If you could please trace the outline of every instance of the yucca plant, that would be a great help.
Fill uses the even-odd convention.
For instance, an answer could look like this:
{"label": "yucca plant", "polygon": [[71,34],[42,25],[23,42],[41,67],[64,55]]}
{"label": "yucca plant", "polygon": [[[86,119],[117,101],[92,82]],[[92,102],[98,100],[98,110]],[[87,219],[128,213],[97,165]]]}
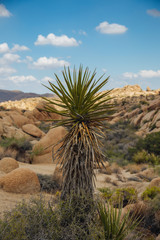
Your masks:
{"label": "yucca plant", "polygon": [[55,127],[59,126],[63,126],[67,128],[68,132],[65,137],[61,141],[62,145],[55,154],[55,157],[62,166],[63,175],[62,198],[63,198],[68,194],[81,194],[82,192],[86,194],[92,195],[94,184],[94,165],[103,165],[104,156],[100,149],[101,142],[99,137],[103,134],[104,121],[108,119],[113,110],[113,105],[108,101],[112,98],[109,97],[110,91],[106,91],[101,93],[99,92],[105,85],[108,82],[109,76],[102,81],[103,74],[97,81],[95,78],[96,72],[95,70],[92,74],[87,67],[83,73],[83,67],[80,65],[78,73],[74,67],[73,72],[73,76],[71,76],[70,68],[64,68],[62,72],[65,85],[63,85],[59,77],[55,74],[57,84],[49,82],[49,87],[45,86],[59,97],[52,100],[45,98],[46,102],[45,109],[46,111],[58,114],[62,116],[62,119],[58,120],[53,120]]}
{"label": "yucca plant", "polygon": [[[110,203],[108,202],[106,207],[104,203],[99,202],[98,205],[98,211],[101,223],[103,227],[104,231],[105,240],[123,240],[133,231],[137,228],[141,221],[140,216],[139,218],[138,212],[132,213],[130,216],[130,210],[128,210],[126,214],[123,217],[122,214],[122,205],[120,205],[120,203],[118,208],[114,208],[114,206]],[[134,234],[134,239],[136,239],[136,234]]]}

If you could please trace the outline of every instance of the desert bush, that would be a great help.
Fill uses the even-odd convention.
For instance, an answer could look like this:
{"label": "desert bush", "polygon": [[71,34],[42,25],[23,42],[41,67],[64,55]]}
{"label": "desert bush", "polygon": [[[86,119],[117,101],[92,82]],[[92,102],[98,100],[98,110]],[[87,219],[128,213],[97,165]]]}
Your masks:
{"label": "desert bush", "polygon": [[54,179],[53,181],[53,176],[51,175],[47,175],[37,174],[37,176],[38,176],[41,188],[41,192],[42,191],[50,193],[55,193],[57,191],[61,190],[61,186],[59,182]]}
{"label": "desert bush", "polygon": [[43,131],[45,133],[46,133],[50,130],[51,126],[51,124],[49,123],[45,123],[47,122],[42,121],[39,126],[39,129]]}
{"label": "desert bush", "polygon": [[156,155],[160,155],[160,147],[159,149],[160,143],[160,132],[156,132],[154,133],[148,134],[144,139],[140,138],[136,144],[135,147],[129,149],[129,154],[131,158],[132,158],[134,154],[142,150],[144,150],[151,154],[152,153]]}
{"label": "desert bush", "polygon": [[107,188],[101,188],[97,189],[103,194],[101,194],[102,196],[105,200],[106,201],[110,200],[113,194],[113,191],[109,188],[105,187]]}
{"label": "desert bush", "polygon": [[32,146],[30,142],[24,138],[17,139],[15,138],[5,138],[0,141],[0,146],[4,148],[4,156],[6,157],[8,156],[13,157],[18,161],[22,162],[26,162],[26,153],[32,149]]}
{"label": "desert bush", "polygon": [[[128,121],[119,121],[112,125],[110,125],[107,127],[106,128],[105,136],[103,142],[104,148],[103,146],[103,151],[108,159],[110,163],[115,162],[119,165],[125,166],[124,165],[128,164],[128,161],[126,160],[130,160],[128,156],[128,149],[134,146],[136,146],[135,145],[139,138],[135,133],[137,128],[131,125],[130,124]],[[111,131],[107,131],[108,128],[112,130]]]}
{"label": "desert bush", "polygon": [[127,204],[136,202],[137,200],[137,191],[136,189],[132,187],[127,187],[129,188],[119,188],[115,190],[114,194],[113,194],[111,199],[113,203],[114,206],[117,207],[118,207],[119,203],[122,203],[122,205],[124,208]]}
{"label": "desert bush", "polygon": [[99,173],[106,174],[107,175],[111,175],[112,174],[112,170],[110,166],[109,166],[105,168],[100,168],[99,171]]}
{"label": "desert bush", "polygon": [[155,155],[154,153],[149,153],[145,150],[142,150],[138,152],[133,155],[133,161],[137,163],[137,164],[146,163],[154,165],[156,165],[160,163],[160,157]]}
{"label": "desert bush", "polygon": [[141,197],[142,197],[143,200],[148,200],[153,199],[159,194],[160,196],[160,188],[155,186],[151,187],[147,187],[147,189],[143,192]]}
{"label": "desert bush", "polygon": [[155,166],[154,169],[155,173],[157,173],[160,177],[160,166]]}
{"label": "desert bush", "polygon": [[[145,235],[154,235],[154,238],[152,239],[156,239],[156,236],[160,234],[160,194],[157,194],[154,198],[144,202],[142,208],[137,202],[134,206],[133,212],[134,211],[138,211],[139,213],[139,215],[142,221],[141,220],[140,227],[141,227],[143,232],[147,233],[147,232],[149,233]],[[148,239],[147,236],[143,238],[143,240]]]}
{"label": "desert bush", "polygon": [[114,207],[119,207],[119,204],[121,204],[124,208],[127,204],[132,203],[133,203],[137,201],[137,193],[136,189],[132,187],[127,187],[129,188],[118,188],[114,190],[110,190],[109,188],[99,188],[99,190],[101,193],[101,194],[105,201],[107,201],[113,204]]}
{"label": "desert bush", "polygon": [[11,138],[3,138],[0,142],[0,146],[4,147],[5,149],[10,148],[14,148],[16,149],[17,147],[17,150],[23,150],[21,151],[31,150],[32,148],[32,146],[30,142],[24,138],[21,138],[17,139],[13,137]]}
{"label": "desert bush", "polygon": [[90,240],[103,239],[102,237],[103,231],[97,219],[97,215],[93,201],[84,197],[79,197],[73,196],[72,201],[68,198],[65,202],[61,201],[56,207],[53,201],[46,202],[42,197],[35,199],[30,200],[28,203],[24,202],[20,203],[12,210],[4,215],[3,219],[0,220],[0,240]]}
{"label": "desert bush", "polygon": [[44,200],[45,199],[39,198],[41,199],[32,199],[29,203],[23,202],[19,204],[10,212],[6,213],[4,217],[0,222],[0,239],[3,240],[23,240],[21,239],[27,240],[50,239],[57,240],[58,238],[58,220],[57,216],[53,210],[52,209],[52,204],[50,201],[47,205]]}
{"label": "desert bush", "polygon": [[129,170],[131,174],[133,174],[138,173],[147,169],[148,165],[144,164],[137,164],[139,165],[135,164],[127,164],[129,165],[125,166],[125,168],[128,172]]}
{"label": "desert bush", "polygon": [[112,173],[121,174],[121,167],[116,163],[112,163],[111,168],[110,166]]}

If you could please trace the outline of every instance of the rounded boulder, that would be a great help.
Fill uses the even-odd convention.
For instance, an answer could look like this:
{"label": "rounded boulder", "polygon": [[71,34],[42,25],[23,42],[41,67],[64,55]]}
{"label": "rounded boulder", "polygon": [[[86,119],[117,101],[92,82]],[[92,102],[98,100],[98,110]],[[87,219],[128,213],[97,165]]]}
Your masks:
{"label": "rounded boulder", "polygon": [[44,136],[45,135],[44,132],[39,129],[39,128],[32,124],[26,124],[22,126],[22,130],[26,133],[35,137],[39,137],[37,138]]}
{"label": "rounded boulder", "polygon": [[18,193],[24,194],[29,193],[35,193],[40,191],[40,185],[39,180],[36,174],[36,173],[29,169],[25,168],[20,168],[16,169],[11,172],[0,178],[0,185],[3,190],[7,192]]}
{"label": "rounded boulder", "polygon": [[14,158],[8,157],[4,157],[4,158],[0,160],[0,171],[7,173],[8,173],[14,170],[15,169],[19,168],[19,164],[18,163]]}

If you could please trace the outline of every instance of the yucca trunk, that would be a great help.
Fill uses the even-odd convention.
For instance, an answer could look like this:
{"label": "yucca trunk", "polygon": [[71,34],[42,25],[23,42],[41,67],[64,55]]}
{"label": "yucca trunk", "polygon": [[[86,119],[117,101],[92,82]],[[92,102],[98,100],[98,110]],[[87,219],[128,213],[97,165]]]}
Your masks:
{"label": "yucca trunk", "polygon": [[102,164],[103,155],[99,148],[98,144],[98,140],[94,129],[90,128],[84,123],[78,123],[75,127],[70,129],[67,135],[66,135],[60,148],[57,152],[56,157],[61,161],[63,174],[62,199],[67,195],[74,194],[82,195],[80,194],[87,194],[89,197],[93,195],[94,185],[94,167],[95,163]]}

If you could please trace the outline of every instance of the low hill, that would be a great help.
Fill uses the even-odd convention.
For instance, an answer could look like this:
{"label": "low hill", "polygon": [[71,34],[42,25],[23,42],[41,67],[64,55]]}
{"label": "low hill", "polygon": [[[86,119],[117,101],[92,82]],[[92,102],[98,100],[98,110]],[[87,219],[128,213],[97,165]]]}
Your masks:
{"label": "low hill", "polygon": [[48,97],[54,96],[51,94],[44,94],[40,95],[42,94],[30,93],[26,93],[21,91],[15,90],[11,91],[7,90],[4,90],[0,89],[0,102],[3,102],[11,100],[11,101],[24,99],[25,98],[32,98],[39,97],[43,96]]}

